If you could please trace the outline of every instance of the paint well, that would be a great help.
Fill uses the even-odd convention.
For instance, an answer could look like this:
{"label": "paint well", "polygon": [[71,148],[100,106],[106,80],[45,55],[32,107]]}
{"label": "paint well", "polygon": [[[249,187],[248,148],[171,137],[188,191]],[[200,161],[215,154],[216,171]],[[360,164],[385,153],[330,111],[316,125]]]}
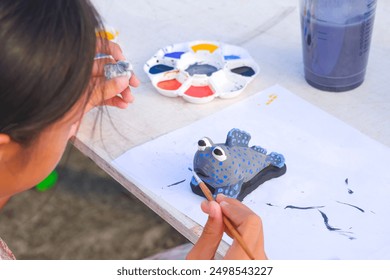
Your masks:
{"label": "paint well", "polygon": [[170,53],[167,53],[163,56],[168,57],[178,59],[182,58],[180,57],[186,52],[174,52]]}
{"label": "paint well", "polygon": [[235,68],[231,70],[232,72],[243,76],[250,77],[254,75],[255,73],[255,72],[251,67],[247,66],[243,66],[241,67]]}
{"label": "paint well", "polygon": [[213,44],[200,44],[192,46],[193,51],[196,52],[201,50],[205,50],[211,52],[209,53],[213,53],[217,48],[218,50],[218,46],[217,46]]}
{"label": "paint well", "polygon": [[149,69],[149,73],[152,74],[157,74],[168,71],[173,70],[174,68],[170,66],[162,64],[158,64],[156,65],[155,65]]}
{"label": "paint well", "polygon": [[173,79],[169,80],[161,81],[156,85],[160,88],[166,90],[177,90],[182,84],[176,79]]}
{"label": "paint well", "polygon": [[206,97],[213,95],[214,93],[210,87],[208,86],[191,86],[185,93],[186,95],[199,98]]}
{"label": "paint well", "polygon": [[211,76],[214,72],[218,71],[218,68],[212,65],[208,64],[200,64],[196,63],[194,64],[189,66],[185,71],[187,72],[192,76],[197,74],[200,75],[205,74],[203,75]]}

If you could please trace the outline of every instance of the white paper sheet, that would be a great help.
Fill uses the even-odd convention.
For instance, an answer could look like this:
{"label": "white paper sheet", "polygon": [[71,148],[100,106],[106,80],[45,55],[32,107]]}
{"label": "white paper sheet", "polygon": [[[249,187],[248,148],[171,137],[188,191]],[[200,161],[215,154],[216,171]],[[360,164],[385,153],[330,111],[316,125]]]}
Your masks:
{"label": "white paper sheet", "polygon": [[[200,224],[205,224],[207,217],[200,209],[202,198],[192,193],[189,184],[192,175],[187,169],[192,166],[193,157],[197,149],[197,141],[205,136],[210,137],[216,144],[225,142],[227,132],[233,127],[249,132],[252,137],[249,145],[259,145],[270,151],[282,153],[286,158],[287,173],[281,177],[266,182],[244,199],[244,203],[263,218],[266,251],[270,259],[390,259],[390,170],[390,149],[303,100],[282,87],[276,85],[206,118],[130,150],[113,161],[113,165],[130,180],[150,190],[183,213]],[[293,207],[319,207],[304,210]],[[182,180],[186,181],[175,185],[168,186]]]}

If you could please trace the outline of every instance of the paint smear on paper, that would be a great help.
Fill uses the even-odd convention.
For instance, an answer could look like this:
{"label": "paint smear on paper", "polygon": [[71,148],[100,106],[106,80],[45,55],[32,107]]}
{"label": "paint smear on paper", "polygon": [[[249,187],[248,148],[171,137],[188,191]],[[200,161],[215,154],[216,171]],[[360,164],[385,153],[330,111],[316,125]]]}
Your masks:
{"label": "paint smear on paper", "polygon": [[365,211],[361,208],[354,205],[338,201],[335,201],[341,204],[347,205],[357,209],[362,212],[364,213]]}
{"label": "paint smear on paper", "polygon": [[325,225],[326,226],[328,230],[332,231],[336,231],[340,230],[339,228],[335,228],[329,225],[328,220],[329,222],[329,220],[326,214],[319,210],[318,210],[321,214],[323,218]]}
{"label": "paint smear on paper", "polygon": [[191,86],[185,93],[186,95],[199,98],[206,97],[210,96],[214,94],[213,90],[208,86]]}
{"label": "paint smear on paper", "polygon": [[168,71],[173,70],[174,68],[170,66],[162,64],[158,64],[156,65],[155,65],[149,69],[149,73],[152,74],[157,74]]}
{"label": "paint smear on paper", "polygon": [[172,80],[167,80],[159,82],[157,85],[159,88],[167,90],[177,90],[182,84],[176,79],[170,79]]}
{"label": "paint smear on paper", "polygon": [[182,180],[178,182],[171,184],[166,187],[169,187],[174,186],[182,183],[186,181],[186,179]]}
{"label": "paint smear on paper", "polygon": [[284,209],[294,209],[303,210],[316,209],[326,207],[324,206],[317,206],[301,207],[291,205],[287,205]]}
{"label": "paint smear on paper", "polygon": [[273,101],[277,99],[278,96],[275,94],[271,94],[270,96],[269,94],[269,99],[266,103],[266,105],[270,105]]}

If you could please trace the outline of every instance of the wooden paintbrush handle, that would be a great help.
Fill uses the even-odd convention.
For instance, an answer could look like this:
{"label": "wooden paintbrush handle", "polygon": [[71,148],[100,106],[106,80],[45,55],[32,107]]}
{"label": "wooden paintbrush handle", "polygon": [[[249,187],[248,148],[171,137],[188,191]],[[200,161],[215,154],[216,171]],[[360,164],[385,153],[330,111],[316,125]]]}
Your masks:
{"label": "wooden paintbrush handle", "polygon": [[226,216],[223,216],[223,221],[225,225],[233,236],[233,238],[237,240],[237,241],[245,252],[249,257],[250,259],[254,260],[255,258],[253,254],[252,254],[250,250],[247,246],[245,242],[239,233],[234,227],[230,221]]}
{"label": "wooden paintbrush handle", "polygon": [[203,193],[206,197],[208,201],[212,201],[214,200],[213,196],[211,192],[204,182],[201,181],[199,184],[200,187]]}

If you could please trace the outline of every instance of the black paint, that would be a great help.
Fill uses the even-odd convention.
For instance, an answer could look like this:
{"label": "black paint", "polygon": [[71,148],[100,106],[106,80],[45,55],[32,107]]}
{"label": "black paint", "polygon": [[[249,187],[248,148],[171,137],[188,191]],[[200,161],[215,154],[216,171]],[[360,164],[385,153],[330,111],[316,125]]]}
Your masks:
{"label": "black paint", "polygon": [[348,178],[347,179],[346,177],[345,182],[348,186]]}
{"label": "black paint", "polygon": [[319,210],[318,210],[321,214],[323,218],[325,224],[328,230],[332,231],[336,231],[340,230],[339,228],[335,228],[329,225],[328,220],[329,222],[329,220],[326,214]]}
{"label": "black paint", "polygon": [[255,73],[255,71],[250,67],[246,66],[242,66],[242,67],[235,68],[231,70],[232,72],[243,76],[250,77],[254,75]]}
{"label": "black paint", "polygon": [[348,193],[351,194],[355,193],[350,189],[348,189]]}
{"label": "black paint", "polygon": [[287,208],[291,209],[306,210],[312,209],[316,209],[326,207],[324,206],[315,206],[305,207],[301,207],[290,205],[287,206],[283,209],[289,209]]}
{"label": "black paint", "polygon": [[182,180],[178,182],[171,184],[166,187],[169,187],[174,186],[182,183],[186,181],[186,179]]}
{"label": "black paint", "polygon": [[355,208],[364,213],[365,211],[361,208],[354,205],[338,201],[335,201],[341,204],[347,205]]}

